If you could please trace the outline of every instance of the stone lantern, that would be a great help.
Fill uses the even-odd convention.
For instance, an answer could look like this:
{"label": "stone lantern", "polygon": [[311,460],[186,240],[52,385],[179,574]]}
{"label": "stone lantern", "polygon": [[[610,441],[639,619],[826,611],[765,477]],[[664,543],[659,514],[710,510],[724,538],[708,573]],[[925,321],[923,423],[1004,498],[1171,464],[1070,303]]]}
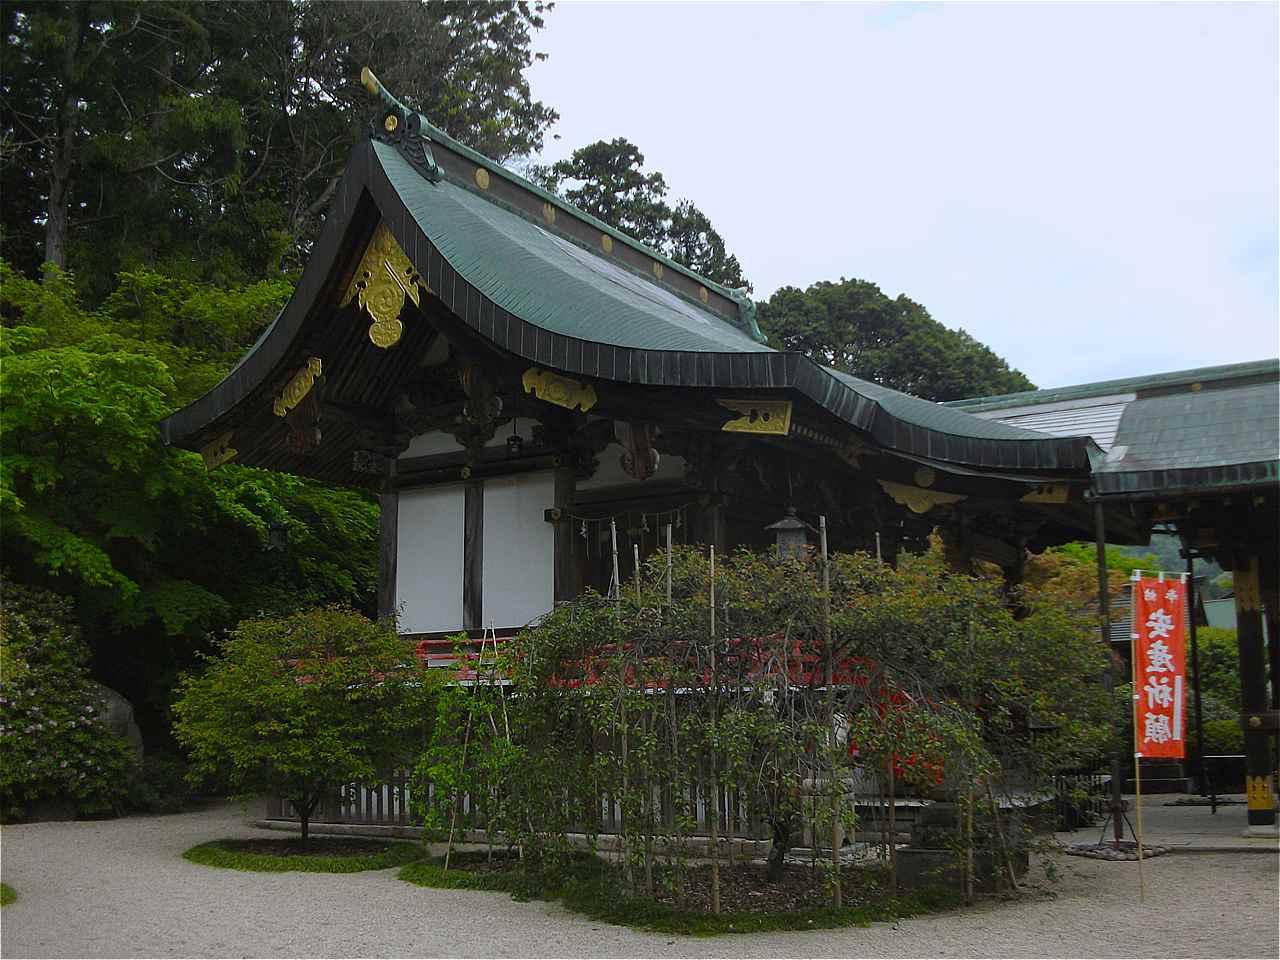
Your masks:
{"label": "stone lantern", "polygon": [[794,507],[788,507],[786,517],[764,528],[774,532],[777,551],[780,557],[803,558],[810,541],[809,534],[815,529],[797,518]]}

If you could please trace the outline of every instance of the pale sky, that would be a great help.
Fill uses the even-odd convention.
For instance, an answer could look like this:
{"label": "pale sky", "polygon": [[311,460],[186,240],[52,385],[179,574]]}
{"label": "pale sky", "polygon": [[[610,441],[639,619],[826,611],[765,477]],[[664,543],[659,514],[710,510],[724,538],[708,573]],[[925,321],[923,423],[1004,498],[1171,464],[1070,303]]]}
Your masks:
{"label": "pale sky", "polygon": [[689,198],[710,217],[762,299],[781,286],[857,277],[920,301],[939,322],[969,331],[1044,388],[1280,355],[1280,67],[1277,4],[943,3],[602,3],[559,0],[534,44],[550,57],[529,72],[534,94],[562,114],[541,159],[549,163],[596,139],[629,138],[667,179],[672,199]]}

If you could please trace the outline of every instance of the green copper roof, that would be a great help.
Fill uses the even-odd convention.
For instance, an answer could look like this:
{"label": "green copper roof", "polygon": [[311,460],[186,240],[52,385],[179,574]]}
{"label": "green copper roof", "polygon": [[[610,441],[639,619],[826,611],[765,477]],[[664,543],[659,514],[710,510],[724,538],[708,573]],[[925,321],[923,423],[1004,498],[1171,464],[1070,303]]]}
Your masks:
{"label": "green copper roof", "polygon": [[995,420],[986,420],[950,409],[945,405],[906,394],[853,376],[833,368],[824,368],[833,376],[861,394],[875,400],[886,413],[893,417],[950,434],[992,439],[1025,440],[1044,439],[1045,433],[1007,425]]}
{"label": "green copper roof", "polygon": [[434,183],[425,180],[391,145],[374,143],[375,154],[407,210],[444,259],[496,305],[541,328],[561,335],[647,350],[716,351],[754,352],[770,350],[721,317],[673,292],[589,251],[471,190],[444,179]]}
{"label": "green copper roof", "polygon": [[1229,385],[1142,397],[1128,404],[1121,419],[1113,448],[1095,471],[1094,486],[1101,495],[1182,492],[1230,487],[1275,486],[1280,479],[1280,383],[1273,379],[1269,382]]}
{"label": "green copper roof", "polygon": [[[250,405],[304,359],[307,346],[330,323],[357,245],[368,239],[370,216],[382,219],[434,294],[452,316],[498,348],[534,364],[575,376],[637,385],[751,392],[753,396],[802,399],[867,435],[885,449],[967,469],[1066,473],[1083,478],[1099,448],[1087,437],[1056,437],[981,419],[828,369],[801,355],[772,350],[750,336],[749,310],[680,276],[676,285],[661,281],[652,261],[608,246],[593,229],[549,214],[541,203],[507,183],[487,182],[470,160],[450,152],[454,147],[418,136],[422,120],[415,115],[398,128],[408,131],[401,142],[363,142],[353,153],[326,220],[326,226],[290,303],[237,368],[209,394],[167,419],[162,426],[167,442],[191,445],[212,439],[240,404]],[[340,365],[363,362],[398,365],[400,361],[358,352],[325,356],[326,375],[341,381]]]}

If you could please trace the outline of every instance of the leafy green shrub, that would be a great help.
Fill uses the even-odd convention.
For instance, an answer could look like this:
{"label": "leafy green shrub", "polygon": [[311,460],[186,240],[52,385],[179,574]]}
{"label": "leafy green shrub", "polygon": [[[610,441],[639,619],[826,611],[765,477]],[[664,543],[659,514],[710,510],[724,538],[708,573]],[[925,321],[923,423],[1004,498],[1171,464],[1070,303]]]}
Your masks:
{"label": "leafy green shrub", "polygon": [[1228,720],[1206,720],[1203,725],[1204,743],[1204,751],[1206,755],[1224,755],[1243,754],[1244,748],[1243,731],[1237,718]]}
{"label": "leafy green shrub", "polygon": [[105,726],[103,701],[89,680],[87,668],[88,653],[73,622],[70,603],[55,594],[5,582],[0,607],[0,814],[7,819],[29,817],[42,802],[66,802],[77,815],[96,815],[120,811],[134,758],[128,743]]}
{"label": "leafy green shrub", "polygon": [[141,764],[136,765],[128,782],[125,805],[130,812],[160,814],[180,812],[188,808],[197,795],[187,775],[187,765],[181,756],[165,752],[149,753],[145,755]]}
{"label": "leafy green shrub", "polygon": [[17,900],[17,894],[11,887],[6,884],[0,883],[0,906],[7,906]]}
{"label": "leafy green shrub", "polygon": [[388,623],[373,622],[348,607],[329,606],[282,617],[244,620],[221,644],[201,675],[184,677],[173,709],[175,737],[191,754],[191,777],[220,776],[241,797],[268,792],[288,800],[300,817],[303,841],[308,838],[310,818],[322,800],[350,782],[372,782],[406,760],[425,737],[423,722],[436,676],[424,673],[411,650]]}

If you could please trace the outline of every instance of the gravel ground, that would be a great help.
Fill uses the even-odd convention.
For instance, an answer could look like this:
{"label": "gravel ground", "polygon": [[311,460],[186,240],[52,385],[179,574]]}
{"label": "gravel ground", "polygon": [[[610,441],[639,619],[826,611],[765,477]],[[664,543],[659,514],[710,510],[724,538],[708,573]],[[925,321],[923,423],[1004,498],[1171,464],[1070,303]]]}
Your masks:
{"label": "gravel ground", "polygon": [[350,875],[254,874],[197,866],[179,858],[184,849],[208,839],[269,834],[245,825],[246,815],[238,806],[223,806],[195,813],[101,822],[46,823],[5,827],[0,835],[3,880],[17,890],[20,900],[3,910],[0,954],[9,957],[599,956],[1120,957],[1278,957],[1277,858],[1268,855],[1186,854],[1163,857],[1147,864],[1147,903],[1138,905],[1136,864],[1059,857],[1057,885],[1036,881],[1036,891],[1016,902],[990,902],[962,912],[867,928],[696,939],[644,933],[588,921],[547,902],[517,903],[504,894],[423,889],[399,882],[393,870]]}

